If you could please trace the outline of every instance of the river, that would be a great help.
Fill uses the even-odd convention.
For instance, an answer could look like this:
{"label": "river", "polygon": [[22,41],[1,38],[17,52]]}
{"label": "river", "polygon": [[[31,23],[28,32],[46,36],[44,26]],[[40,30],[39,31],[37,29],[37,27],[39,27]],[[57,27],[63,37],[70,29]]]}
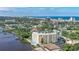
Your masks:
{"label": "river", "polygon": [[10,33],[6,32],[0,32],[0,51],[31,51],[32,50],[32,46],[29,44],[23,44],[19,41],[21,40],[16,40],[16,36]]}

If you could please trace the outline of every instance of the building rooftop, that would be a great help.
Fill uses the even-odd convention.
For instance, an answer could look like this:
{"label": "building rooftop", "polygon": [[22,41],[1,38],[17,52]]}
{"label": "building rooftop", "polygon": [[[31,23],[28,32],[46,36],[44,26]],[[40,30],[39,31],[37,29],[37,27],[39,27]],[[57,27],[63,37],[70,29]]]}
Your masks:
{"label": "building rooftop", "polygon": [[38,33],[51,33],[55,31],[52,30],[47,30],[43,31],[38,31]]}
{"label": "building rooftop", "polygon": [[60,47],[54,44],[48,43],[50,44],[44,44],[44,48],[46,48],[51,51],[56,49],[60,49]]}
{"label": "building rooftop", "polygon": [[40,47],[36,48],[35,47],[34,51],[45,51]]}
{"label": "building rooftop", "polygon": [[34,32],[41,33],[55,33],[60,31],[56,30],[38,30],[40,31],[36,31]]}

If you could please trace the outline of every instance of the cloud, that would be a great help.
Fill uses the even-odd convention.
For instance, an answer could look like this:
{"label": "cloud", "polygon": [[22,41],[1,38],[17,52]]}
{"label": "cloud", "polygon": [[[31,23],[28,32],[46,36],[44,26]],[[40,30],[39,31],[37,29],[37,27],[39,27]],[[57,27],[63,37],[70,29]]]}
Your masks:
{"label": "cloud", "polygon": [[17,15],[15,16],[20,15],[73,15],[71,14],[75,15],[79,15],[79,8],[78,7],[76,8],[72,8],[68,7],[70,8],[64,7],[65,8],[61,7],[27,7],[29,8],[25,7],[0,7],[0,14],[5,15]]}
{"label": "cloud", "polygon": [[11,8],[4,7],[0,7],[0,11],[9,11],[10,9]]}
{"label": "cloud", "polygon": [[55,8],[57,7],[51,7],[48,9],[53,10],[57,9]]}
{"label": "cloud", "polygon": [[41,10],[45,10],[47,8],[43,7],[41,7],[37,9]]}

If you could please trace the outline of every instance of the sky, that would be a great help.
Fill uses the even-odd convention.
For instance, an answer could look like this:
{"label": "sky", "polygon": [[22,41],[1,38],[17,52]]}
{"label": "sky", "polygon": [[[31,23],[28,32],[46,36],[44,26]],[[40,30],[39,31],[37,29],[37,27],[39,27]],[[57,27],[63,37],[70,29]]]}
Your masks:
{"label": "sky", "polygon": [[79,16],[79,7],[0,7],[0,16]]}

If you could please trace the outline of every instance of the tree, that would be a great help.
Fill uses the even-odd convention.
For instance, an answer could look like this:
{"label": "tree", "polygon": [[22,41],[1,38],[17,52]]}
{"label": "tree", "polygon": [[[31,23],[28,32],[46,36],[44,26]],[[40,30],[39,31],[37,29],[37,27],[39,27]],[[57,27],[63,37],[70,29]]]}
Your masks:
{"label": "tree", "polygon": [[65,51],[75,51],[79,50],[79,44],[74,44],[73,46],[68,44],[64,44],[63,49]]}
{"label": "tree", "polygon": [[70,33],[69,36],[69,38],[73,40],[77,39],[76,36],[78,34],[74,33]]}
{"label": "tree", "polygon": [[70,45],[66,44],[64,44],[63,49],[65,51],[69,51]]}
{"label": "tree", "polygon": [[62,31],[62,35],[66,37],[70,36],[68,35],[70,34],[66,31]]}

